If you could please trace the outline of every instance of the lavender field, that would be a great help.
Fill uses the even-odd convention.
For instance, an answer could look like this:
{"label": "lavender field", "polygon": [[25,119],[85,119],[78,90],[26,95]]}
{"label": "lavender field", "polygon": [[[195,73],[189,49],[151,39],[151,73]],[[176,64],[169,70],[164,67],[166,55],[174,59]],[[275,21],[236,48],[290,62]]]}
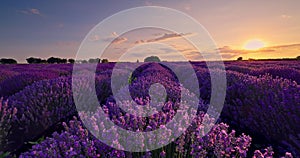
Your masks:
{"label": "lavender field", "polygon": [[[177,112],[181,90],[180,85],[194,86],[189,83],[190,76],[187,72],[185,82],[180,83],[172,71],[162,64],[158,63],[143,63],[137,70],[133,72],[130,78],[124,78],[121,73],[116,78],[129,84],[129,89],[132,99],[142,105],[146,105],[151,99],[148,92],[151,85],[155,83],[160,83],[165,87],[167,95],[161,111],[149,117],[142,117],[127,113],[116,104],[111,86],[111,75],[116,63],[104,63],[98,64],[95,76],[95,85],[99,106],[95,108],[88,105],[88,100],[84,111],[80,111],[80,118],[73,99],[72,82],[73,64],[36,64],[0,65],[0,157],[148,157],[231,157],[253,157],[257,158],[270,157],[300,157],[300,62],[296,61],[239,61],[225,62],[227,82],[226,96],[223,109],[219,118],[213,118],[205,113],[210,105],[211,93],[211,82],[210,71],[217,73],[222,73],[218,66],[209,71],[205,62],[191,62],[196,73],[199,84],[199,104],[197,114],[188,129],[178,138],[168,145],[162,148],[147,152],[130,152],[115,149],[98,140],[85,126],[95,127],[93,133],[103,133],[98,129],[99,125],[107,131],[117,130],[109,127],[100,118],[98,111],[103,110],[108,118],[115,124],[127,130],[145,132],[161,128],[166,128],[165,124],[171,120]],[[105,138],[112,142],[122,146],[122,142],[130,142],[133,147],[135,141],[143,141],[143,137],[139,140],[119,140],[118,136],[106,134]],[[206,135],[201,137],[205,129],[203,125],[204,121],[214,126]],[[173,63],[178,70],[186,69],[180,63]],[[83,125],[82,120],[91,120],[89,125]],[[86,79],[83,75],[81,85],[75,86],[83,86]],[[83,74],[87,64],[81,64]],[[123,88],[117,92],[122,96]],[[164,137],[170,137],[170,133],[165,133]]]}

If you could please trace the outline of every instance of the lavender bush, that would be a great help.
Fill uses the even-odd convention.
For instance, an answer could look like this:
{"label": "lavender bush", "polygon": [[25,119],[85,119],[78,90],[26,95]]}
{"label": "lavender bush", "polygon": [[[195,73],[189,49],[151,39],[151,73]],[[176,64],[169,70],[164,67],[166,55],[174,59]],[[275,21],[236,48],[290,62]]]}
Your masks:
{"label": "lavender bush", "polygon": [[48,80],[37,82],[30,86],[25,88],[24,90],[8,98],[8,107],[18,110],[15,114],[16,119],[7,125],[11,126],[8,131],[12,132],[5,139],[12,143],[6,148],[0,149],[6,151],[13,151],[21,147],[23,143],[32,140],[37,136],[41,134],[50,127],[58,122],[62,119],[75,114],[76,110],[71,96],[72,96],[70,79],[66,78],[60,78],[52,80]]}
{"label": "lavender bush", "polygon": [[[27,152],[21,154],[20,158],[27,157],[85,157],[151,157],[158,154],[161,157],[213,157],[247,157],[247,151],[251,143],[251,137],[244,134],[236,138],[234,130],[230,132],[228,130],[229,126],[223,123],[214,126],[210,132],[204,137],[199,137],[199,133],[203,132],[203,126],[198,122],[202,119],[199,118],[193,122],[193,125],[198,124],[197,128],[193,126],[172,144],[167,146],[162,149],[144,153],[133,153],[116,150],[104,144],[90,134],[88,130],[85,129],[80,121],[76,118],[68,123],[63,123],[65,130],[60,133],[55,132],[52,136],[47,138],[39,144],[35,145]],[[252,155],[256,158],[272,157],[274,153],[271,148],[267,148],[264,153],[257,151]],[[285,157],[290,158],[294,157],[290,153],[286,153]]]}
{"label": "lavender bush", "polygon": [[224,117],[228,117],[232,121],[239,125],[242,129],[251,131],[265,136],[270,141],[276,141],[289,146],[295,152],[300,150],[299,141],[297,141],[299,132],[299,128],[295,126],[300,119],[298,114],[300,113],[299,108],[300,104],[299,100],[300,94],[300,88],[296,83],[286,79],[278,78],[273,78],[268,75],[257,77],[242,74],[233,72],[227,72],[228,82],[229,80],[227,93],[226,104],[222,113]]}
{"label": "lavender bush", "polygon": [[4,151],[5,147],[6,149],[8,145],[10,140],[7,139],[9,135],[13,134],[11,133],[12,123],[13,123],[17,121],[16,115],[17,111],[17,108],[12,108],[8,107],[8,105],[7,101],[3,101],[2,97],[0,100],[0,151]]}
{"label": "lavender bush", "polygon": [[42,80],[51,79],[59,77],[59,75],[55,73],[47,73],[41,72],[43,73],[30,72],[26,72],[28,73],[21,73],[18,75],[16,75],[5,80],[1,82],[0,87],[0,96],[6,98],[18,92],[27,86],[28,86],[35,82]]}
{"label": "lavender bush", "polygon": [[5,80],[9,78],[19,74],[18,72],[11,71],[4,68],[1,68],[0,66],[0,75],[1,73],[0,78],[0,83]]}

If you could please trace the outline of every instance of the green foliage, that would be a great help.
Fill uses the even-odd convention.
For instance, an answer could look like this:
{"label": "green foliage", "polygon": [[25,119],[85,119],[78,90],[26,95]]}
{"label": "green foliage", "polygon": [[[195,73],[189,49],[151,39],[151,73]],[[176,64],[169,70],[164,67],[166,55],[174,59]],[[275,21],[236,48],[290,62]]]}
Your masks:
{"label": "green foliage", "polygon": [[10,152],[3,152],[5,153],[0,153],[0,158],[5,158],[9,156],[10,154]]}
{"label": "green foliage", "polygon": [[75,63],[75,60],[73,59],[68,59],[68,62],[71,63]]}
{"label": "green foliage", "polygon": [[108,59],[102,59],[101,63],[108,63],[109,62]]}
{"label": "green foliage", "polygon": [[63,59],[55,57],[51,57],[47,59],[47,63],[52,64],[56,64],[54,63],[60,64],[67,63],[67,59]]}
{"label": "green foliage", "polygon": [[17,64],[17,61],[14,59],[9,59],[3,58],[1,59],[0,60],[0,64]]}
{"label": "green foliage", "polygon": [[98,58],[92,59],[92,58],[87,61],[90,63],[100,63],[101,60]]}
{"label": "green foliage", "polygon": [[128,79],[128,83],[131,84],[132,82],[132,81],[136,80],[136,77],[133,78],[132,75],[132,73],[131,73]]}
{"label": "green foliage", "polygon": [[158,58],[160,57],[155,56],[151,56],[146,58],[145,57],[144,62],[159,62],[162,61]]}
{"label": "green foliage", "polygon": [[44,136],[38,139],[38,140],[33,142],[31,141],[28,142],[28,144],[34,145],[39,144],[46,139],[45,138]]}

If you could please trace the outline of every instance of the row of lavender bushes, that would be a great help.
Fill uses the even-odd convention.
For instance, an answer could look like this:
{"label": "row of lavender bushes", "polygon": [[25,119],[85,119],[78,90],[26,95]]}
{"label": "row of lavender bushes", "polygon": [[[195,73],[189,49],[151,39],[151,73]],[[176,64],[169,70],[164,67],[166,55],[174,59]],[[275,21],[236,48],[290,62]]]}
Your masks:
{"label": "row of lavender bushes", "polygon": [[[294,154],[299,155],[300,147],[300,130],[297,125],[300,120],[299,114],[300,110],[299,108],[300,104],[299,100],[300,96],[300,88],[297,83],[289,79],[274,77],[268,74],[255,76],[227,70],[227,90],[225,104],[221,116],[222,119],[230,124],[235,126],[244,131],[251,131],[252,133],[264,136],[269,142],[275,142],[275,144],[280,144],[283,148],[294,152]],[[203,68],[195,68],[199,80],[200,90],[200,96],[204,101],[209,103],[210,99],[211,87],[210,78],[208,70]]]}
{"label": "row of lavender bushes", "polygon": [[[29,91],[36,88],[29,87],[27,88],[27,92],[26,94],[26,89],[19,93],[14,96],[10,97],[9,100],[13,100],[8,103],[4,102],[6,101],[1,101],[5,104],[9,104],[9,106],[8,110],[2,110],[1,112],[4,119],[1,121],[5,122],[15,121],[18,122],[13,124],[16,126],[20,125],[22,127],[26,129],[26,125],[28,125],[27,130],[31,127],[36,127],[36,124],[43,128],[39,129],[41,130],[35,131],[34,131],[32,136],[25,136],[23,142],[24,142],[31,139],[40,131],[46,130],[48,127],[44,125],[48,123],[50,124],[48,126],[59,120],[59,119],[52,122],[51,121],[49,122],[45,121],[45,118],[41,118],[37,115],[39,115],[42,113],[50,113],[49,116],[48,121],[56,117],[57,113],[58,114],[64,115],[63,117],[67,116],[64,113],[66,112],[62,109],[58,110],[54,110],[53,106],[58,108],[67,107],[64,101],[69,99],[58,100],[60,99],[58,99],[61,94],[65,94],[64,89],[69,86],[67,86],[63,85],[61,80],[67,80],[65,79],[58,79],[57,83],[52,83],[49,81],[44,81],[38,82],[32,85],[34,87],[39,87],[36,89],[44,89],[43,91],[39,92],[32,96],[29,96],[33,94]],[[246,102],[241,105],[239,104],[234,103],[239,101],[234,101],[227,105],[229,105],[235,107],[234,110],[227,110],[231,112],[234,111],[241,111],[236,113],[246,112],[245,111],[244,109],[237,109],[236,107],[242,106],[249,103],[252,103],[251,106],[254,111],[252,115],[256,115],[257,111],[258,110],[254,110],[256,103],[260,104],[262,101],[267,102],[270,100],[270,96],[261,98],[260,97],[261,101],[256,98],[262,95],[260,94],[264,94],[266,89],[268,89],[270,93],[274,90],[276,91],[272,92],[276,95],[282,95],[286,96],[286,94],[290,94],[290,97],[285,97],[287,101],[282,103],[282,100],[276,100],[270,103],[266,103],[270,106],[274,106],[279,104],[280,103],[289,107],[284,110],[287,112],[294,112],[292,121],[292,123],[294,118],[297,122],[298,116],[294,113],[299,111],[297,111],[297,109],[291,111],[286,109],[290,108],[291,104],[291,103],[295,103],[295,107],[299,104],[296,99],[297,99],[299,92],[299,89],[295,88],[295,82],[294,84],[291,82],[287,80],[279,79],[274,79],[270,77],[255,77],[249,76],[242,74],[236,73],[236,74],[232,72],[233,79],[230,79],[229,82],[231,81],[232,82],[228,85],[233,85],[232,87],[237,86],[231,90],[228,91],[233,93],[231,93],[233,99],[238,98],[235,100],[245,100],[250,98],[253,97],[254,98],[250,101]],[[283,111],[279,112],[277,108],[277,111],[276,110],[274,111],[273,120],[279,122],[281,121],[276,118],[280,116],[282,121],[283,117],[291,117],[289,116],[282,116]],[[14,135],[19,135],[25,131],[26,132],[24,133],[29,132],[23,129],[18,131],[17,127],[13,127],[9,129],[11,130],[1,130],[5,133],[7,131],[9,132],[15,131],[10,129],[16,129],[17,131]],[[43,97],[43,93],[46,93],[51,92],[52,88],[48,88],[52,86],[50,85],[54,85],[57,84],[62,86],[60,88],[53,88],[55,89],[57,89],[57,93],[45,94]],[[260,130],[264,131],[268,130],[272,130],[272,129],[265,127],[267,128],[260,129],[261,125],[265,125],[265,123],[271,123],[267,121],[258,125],[255,123],[257,125],[253,128],[258,128],[258,132]],[[239,117],[233,119],[234,121],[238,120],[239,124],[241,121],[241,126],[243,126],[243,122],[252,122],[246,119],[242,120],[243,121],[239,120],[243,114],[240,114]],[[294,129],[290,131],[292,132],[296,130],[295,129],[288,127],[290,126],[284,127],[279,126],[281,125],[276,125],[274,131],[278,128],[281,128]],[[255,81],[253,84],[253,81],[258,80],[262,80],[260,86],[253,87],[252,83],[253,85],[257,84]],[[103,79],[106,82],[101,85],[109,89],[107,85],[109,83],[107,78]],[[3,123],[1,122],[2,128],[9,128],[9,123]],[[50,98],[50,100],[45,102],[44,102],[42,98],[45,98],[45,95],[47,96],[46,98]],[[247,84],[241,84],[241,81],[250,80]],[[3,139],[0,139],[8,142],[8,144],[12,143],[11,140],[7,140],[7,138]],[[253,122],[257,122],[256,121],[256,120],[260,120],[261,115],[260,117],[253,117],[255,118]],[[279,88],[274,87],[270,88],[271,85],[280,85]],[[24,118],[28,117],[30,121],[26,121],[26,119],[19,119],[23,117]],[[34,101],[39,94],[41,99],[37,99],[37,101]],[[250,90],[252,89],[252,91],[247,91],[247,86],[250,86]],[[53,97],[53,100],[51,100],[53,94],[57,94],[57,97]],[[44,106],[42,105],[51,105],[44,108],[40,108]],[[27,110],[31,111],[29,112],[24,114],[22,113]],[[198,72],[198,77],[202,76],[206,75],[200,74]],[[281,114],[279,116],[275,115],[276,112]],[[31,107],[25,107],[28,105],[35,105]],[[69,97],[69,95],[64,98],[70,98],[71,94]],[[204,88],[203,93],[206,89],[210,89],[206,87],[207,88]],[[253,94],[252,93],[253,91],[256,95],[252,96]],[[27,97],[32,98],[28,100],[27,102]],[[58,111],[62,110],[63,112],[62,113],[58,112]],[[203,86],[207,84],[202,84],[201,89]],[[52,103],[52,101],[56,101],[56,103]],[[291,135],[287,131],[287,135]],[[18,100],[22,97],[23,95],[23,99]],[[278,133],[273,134],[278,136]],[[43,84],[39,85],[40,83],[44,83],[44,86]],[[248,92],[249,93],[251,97],[248,96]],[[262,105],[262,106],[267,107],[269,106]],[[30,123],[23,123],[25,122],[32,122]],[[230,101],[232,99],[226,99]],[[68,110],[72,111],[72,108]],[[232,114],[231,114],[231,116],[236,116]],[[1,134],[1,136],[5,135],[5,134]],[[293,144],[289,146],[294,146],[294,144]],[[12,113],[8,115],[7,114],[7,113]],[[274,125],[269,125],[273,126],[274,129]],[[207,81],[207,79],[203,80]],[[71,111],[70,115],[72,115]],[[295,96],[292,95],[296,94]],[[105,91],[102,92],[105,93]],[[279,109],[280,110],[279,111],[283,109]],[[268,115],[265,116],[268,117]],[[208,78],[210,77],[205,77]],[[293,89],[294,86],[294,91]],[[239,94],[241,95],[236,95]],[[249,97],[244,97],[247,96]],[[72,107],[71,105],[69,106]],[[17,146],[12,146],[15,147]]]}
{"label": "row of lavender bushes", "polygon": [[248,66],[247,67],[245,66],[229,65],[225,68],[228,70],[234,71],[255,76],[259,76],[261,75],[268,74],[275,78],[277,77],[282,78],[289,79],[298,83],[299,85],[300,81],[300,69],[284,66],[272,65],[272,67],[252,68]]}
{"label": "row of lavender bushes", "polygon": [[[27,152],[21,154],[20,157],[99,157],[149,157],[153,156],[168,157],[185,157],[189,156],[196,157],[209,157],[213,156],[224,157],[231,157],[236,156],[243,157],[247,157],[247,151],[251,143],[251,137],[243,134],[240,136],[235,136],[235,131],[229,131],[228,125],[221,123],[213,127],[209,134],[204,137],[200,136],[203,131],[204,126],[202,125],[203,117],[209,117],[203,113],[199,113],[197,118],[193,122],[192,126],[179,138],[173,143],[161,149],[152,152],[142,153],[133,153],[116,150],[104,144],[90,134],[82,125],[82,123],[75,118],[67,124],[63,122],[65,130],[60,133],[56,132],[50,137],[38,144],[33,146],[32,149]],[[263,152],[261,151],[255,151],[254,157],[271,157],[274,153],[270,147]],[[10,114],[16,112],[7,111],[7,104],[4,104],[1,109],[7,112],[5,116],[11,116]],[[134,118],[130,119],[123,119],[128,121],[123,124],[134,125]],[[103,125],[102,120],[96,119],[97,122],[89,122],[92,124]],[[105,106],[109,108],[116,108],[109,103]],[[114,120],[116,124],[123,118],[121,117]],[[214,120],[205,118],[210,124],[214,122]],[[89,120],[90,116],[86,114],[82,117]],[[292,157],[290,153],[286,153],[285,157],[288,158]],[[98,112],[93,114],[97,118]],[[109,116],[108,110],[106,115]],[[140,120],[135,122],[141,122]]]}
{"label": "row of lavender bushes", "polygon": [[222,115],[228,118],[243,129],[262,135],[271,142],[275,142],[282,145],[286,146],[296,154],[299,155],[300,147],[300,129],[296,126],[300,119],[299,115],[300,111],[299,107],[300,105],[299,99],[300,97],[300,87],[294,82],[290,80],[281,78],[273,78],[269,75],[265,75],[256,77],[234,72],[227,71],[228,87],[226,102]]}
{"label": "row of lavender bushes", "polygon": [[71,85],[67,78],[59,78],[57,79],[40,81],[34,83],[30,86],[25,87],[25,89],[9,97],[5,103],[9,109],[15,109],[13,114],[5,120],[11,123],[5,124],[6,128],[0,130],[5,133],[2,135],[4,142],[1,142],[0,151],[13,151],[20,148],[26,142],[36,139],[36,137],[43,133],[43,132],[56,123],[67,116],[74,115],[76,111],[72,98],[71,88],[70,90]]}
{"label": "row of lavender bushes", "polygon": [[[193,122],[193,126],[174,142],[162,148],[150,152],[138,153],[126,152],[112,148],[101,142],[92,135],[89,132],[76,118],[68,123],[64,123],[65,130],[61,132],[55,132],[52,136],[47,138],[39,144],[35,145],[27,152],[21,154],[20,157],[75,157],[140,157],[144,158],[157,157],[200,157],[248,157],[253,156],[253,158],[265,158],[274,156],[274,152],[271,147],[269,147],[263,150],[257,150],[252,154],[247,153],[248,149],[251,144],[251,137],[244,134],[237,137],[234,130],[230,131],[228,125],[222,123],[215,125],[209,133],[205,137],[200,137],[199,134],[203,129],[201,122],[200,116]],[[292,154],[287,152],[283,157],[288,158],[293,158]]]}
{"label": "row of lavender bushes", "polygon": [[[0,116],[4,115],[0,123],[1,134],[0,151],[14,152],[20,149],[27,143],[33,140],[36,140],[38,136],[42,135],[47,132],[50,128],[61,121],[66,119],[71,116],[77,114],[76,108],[73,99],[71,86],[72,82],[70,77],[60,77],[51,79],[52,75],[44,75],[32,73],[32,78],[35,79],[35,75],[44,77],[42,81],[35,81],[30,85],[28,80],[28,85],[22,90],[8,97],[7,100],[1,100],[6,110],[2,110]],[[99,75],[97,78],[97,86],[99,99],[105,100],[109,95],[109,81],[106,75]],[[11,91],[16,90],[12,86]],[[12,114],[7,115],[8,111]],[[108,93],[107,95],[103,95],[104,93]]]}
{"label": "row of lavender bushes", "polygon": [[[300,121],[299,112],[300,114],[299,108],[300,88],[298,84],[291,79],[286,78],[291,76],[285,76],[284,78],[276,77],[273,73],[273,75],[262,73],[261,69],[253,69],[259,72],[256,76],[229,70],[226,71],[227,79],[227,88],[225,104],[221,117],[222,120],[244,131],[248,131],[256,135],[264,136],[268,141],[281,146],[283,153],[286,149],[292,151],[299,156],[300,147],[299,136],[299,128],[295,125]],[[199,81],[200,96],[204,101],[205,103],[209,103],[211,98],[211,78],[210,73],[214,74],[218,74],[218,70],[214,70],[208,71],[207,67],[202,64],[194,67]],[[187,78],[185,85],[192,85]],[[300,78],[300,76],[295,75],[296,80]],[[286,74],[292,74],[291,72],[287,71]],[[283,72],[284,72],[284,69],[278,69]],[[266,75],[257,75],[260,73]],[[274,73],[278,70],[275,68]],[[214,67],[218,68],[218,64]],[[271,68],[266,69],[271,71]]]}

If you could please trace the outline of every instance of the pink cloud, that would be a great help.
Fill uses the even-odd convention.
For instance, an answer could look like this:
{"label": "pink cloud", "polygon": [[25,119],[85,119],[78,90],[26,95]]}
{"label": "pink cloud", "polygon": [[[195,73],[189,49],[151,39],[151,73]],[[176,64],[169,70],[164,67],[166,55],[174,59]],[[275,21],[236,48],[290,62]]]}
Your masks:
{"label": "pink cloud", "polygon": [[96,35],[92,36],[89,40],[93,42],[95,41],[99,41],[100,39],[99,35]]}
{"label": "pink cloud", "polygon": [[292,16],[284,14],[283,13],[280,17],[283,19],[288,19],[292,18]]}
{"label": "pink cloud", "polygon": [[135,41],[135,44],[145,43],[154,42],[163,41],[170,40],[178,38],[183,38],[181,37],[193,35],[193,33],[165,33],[161,35],[159,35],[161,36],[156,38],[145,40],[141,40]]}
{"label": "pink cloud", "polygon": [[115,38],[112,43],[117,44],[119,44],[127,41],[128,39],[124,37],[117,37],[119,38]]}
{"label": "pink cloud", "polygon": [[[112,32],[110,36],[102,39],[102,41],[107,42],[111,42],[109,41],[113,40],[112,43],[113,44],[119,44],[127,41],[128,39],[125,37],[120,37],[122,36],[118,37],[120,36],[115,32]],[[100,40],[100,39],[101,38],[97,39]]]}

